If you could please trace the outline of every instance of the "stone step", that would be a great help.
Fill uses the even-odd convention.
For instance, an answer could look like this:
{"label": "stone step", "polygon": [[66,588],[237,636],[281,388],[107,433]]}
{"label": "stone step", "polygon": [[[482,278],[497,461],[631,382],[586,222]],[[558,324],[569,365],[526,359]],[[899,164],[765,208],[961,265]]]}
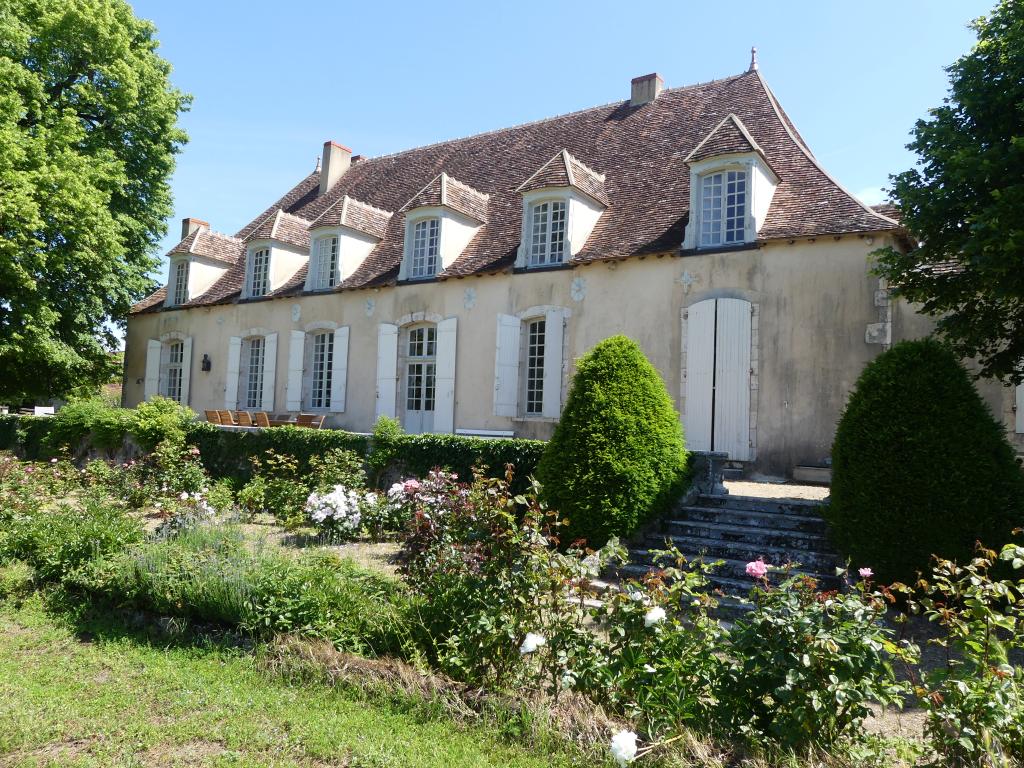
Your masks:
{"label": "stone step", "polygon": [[723,508],[711,508],[699,506],[685,506],[675,509],[673,520],[680,520],[748,526],[770,529],[803,531],[811,533],[825,534],[827,530],[827,522],[819,516],[790,514],[747,510],[738,510]]}
{"label": "stone step", "polygon": [[701,507],[793,515],[820,517],[823,502],[816,500],[785,498],[770,498],[742,496],[729,494],[725,495],[710,494],[698,497],[697,505]]}
{"label": "stone step", "polygon": [[[790,552],[782,549],[763,547],[745,547],[745,545],[728,543],[723,545],[701,540],[693,540],[678,537],[672,540],[685,555],[692,555],[693,559],[702,558],[707,562],[724,561],[713,573],[728,578],[746,579],[746,564],[761,557],[769,565],[784,566],[790,563],[798,563],[796,571],[823,580],[833,579],[837,560],[836,556],[810,552],[800,553],[801,557],[793,557]],[[647,568],[656,566],[648,549],[630,549],[630,563]]]}
{"label": "stone step", "polygon": [[[723,522],[719,523],[683,520],[668,520],[664,525],[664,534],[692,539],[706,539],[716,542],[732,542],[793,550],[828,552],[832,549],[826,536],[820,533],[792,530],[787,530],[771,527],[754,527]],[[659,534],[650,534],[648,538],[657,538]]]}

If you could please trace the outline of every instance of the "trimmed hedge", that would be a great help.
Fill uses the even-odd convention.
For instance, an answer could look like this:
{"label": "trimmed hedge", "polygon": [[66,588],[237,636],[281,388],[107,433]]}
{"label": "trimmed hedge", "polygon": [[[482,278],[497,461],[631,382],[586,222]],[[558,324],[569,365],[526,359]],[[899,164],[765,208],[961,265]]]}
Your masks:
{"label": "trimmed hedge", "polygon": [[831,504],[825,509],[835,544],[857,567],[870,566],[881,579],[911,582],[918,571],[927,572],[932,554],[964,563],[972,557],[976,540],[994,548],[1009,539],[1011,530],[1024,524],[1024,474],[1018,466],[1001,424],[994,418],[954,354],[939,342],[925,339],[899,343],[870,363],[862,372],[839,423],[832,452],[833,468]]}
{"label": "trimmed hedge", "polygon": [[[194,421],[185,426],[186,441],[199,448],[203,465],[214,478],[227,478],[240,485],[251,477],[251,458],[271,450],[298,458],[300,473],[309,471],[309,459],[336,447],[350,450],[367,459],[373,454],[372,466],[379,470],[379,480],[391,475],[422,476],[435,467],[442,467],[457,473],[462,480],[470,480],[473,467],[478,464],[487,466],[489,476],[503,476],[506,464],[515,464],[514,488],[518,492],[526,489],[544,450],[544,441],[517,439],[489,439],[447,434],[410,435],[401,433],[373,438],[367,435],[329,429],[316,430],[286,426],[250,431],[224,430],[206,422]],[[72,410],[62,423],[59,412],[57,417],[0,416],[0,450],[13,450],[30,460],[48,459],[62,448],[77,450],[90,446],[109,449],[110,435],[103,432],[101,445],[91,427],[85,427],[78,421],[88,419],[88,424],[125,424],[120,440],[130,431],[132,410],[108,408],[114,415],[103,415],[91,406]],[[161,421],[146,421],[146,429],[151,432]],[[173,427],[175,419],[168,419],[167,428]],[[148,440],[156,440],[156,435],[148,434]]]}
{"label": "trimmed hedge", "polygon": [[661,376],[634,341],[620,334],[602,341],[579,361],[562,417],[537,469],[537,477],[544,485],[544,498],[570,522],[564,544],[583,537],[591,547],[600,547],[612,536],[628,536],[646,521],[664,512],[685,486],[687,460],[681,423]]}

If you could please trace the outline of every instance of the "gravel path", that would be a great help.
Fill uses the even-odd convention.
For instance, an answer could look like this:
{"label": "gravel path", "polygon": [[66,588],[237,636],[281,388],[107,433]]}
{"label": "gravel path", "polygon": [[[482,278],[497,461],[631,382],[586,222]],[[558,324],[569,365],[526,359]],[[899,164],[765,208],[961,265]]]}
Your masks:
{"label": "gravel path", "polygon": [[829,494],[830,489],[826,486],[814,486],[785,483],[772,483],[741,481],[725,481],[724,485],[732,495],[747,496],[765,498],[792,498],[818,500],[825,499]]}

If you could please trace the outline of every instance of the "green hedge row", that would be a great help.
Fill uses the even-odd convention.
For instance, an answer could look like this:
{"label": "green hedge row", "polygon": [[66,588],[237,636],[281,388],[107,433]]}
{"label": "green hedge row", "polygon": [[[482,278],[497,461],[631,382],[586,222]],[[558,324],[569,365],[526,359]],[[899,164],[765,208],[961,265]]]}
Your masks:
{"label": "green hedge row", "polygon": [[[224,430],[205,422],[193,421],[184,428],[187,442],[198,447],[205,468],[214,478],[227,478],[241,484],[251,477],[251,457],[263,455],[268,450],[291,455],[298,459],[301,471],[308,470],[309,459],[333,448],[342,448],[354,451],[368,460],[380,480],[396,475],[421,477],[435,467],[443,467],[457,473],[461,479],[469,479],[474,465],[486,465],[492,477],[502,475],[506,464],[515,464],[515,486],[517,491],[525,489],[546,445],[543,441],[519,439],[489,439],[446,434],[409,435],[400,433],[377,439],[366,435],[330,429],[316,430],[285,426],[261,430],[243,431]],[[84,444],[109,449],[109,438],[98,444],[93,433],[63,429],[59,420],[53,417],[1,416],[0,421],[0,450],[13,450],[29,460],[44,460],[66,448],[79,449]]]}

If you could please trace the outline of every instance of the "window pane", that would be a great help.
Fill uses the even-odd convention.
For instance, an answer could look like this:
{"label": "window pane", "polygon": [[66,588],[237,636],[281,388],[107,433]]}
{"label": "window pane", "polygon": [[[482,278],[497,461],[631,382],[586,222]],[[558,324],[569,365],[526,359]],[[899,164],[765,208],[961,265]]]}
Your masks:
{"label": "window pane", "polygon": [[181,403],[183,370],[183,354],[184,344],[180,342],[172,342],[168,347],[165,396],[177,402]]}
{"label": "window pane", "polygon": [[544,319],[539,319],[528,324],[526,359],[526,414],[539,414],[543,412],[544,360],[545,348],[546,323]]}
{"label": "window pane", "polygon": [[413,234],[413,256],[411,268],[411,276],[415,278],[434,276],[438,270],[439,238],[439,219],[428,219],[415,224]]}
{"label": "window pane", "polygon": [[532,230],[529,262],[534,265],[544,264],[547,252],[548,234],[548,224],[549,206],[547,202],[532,206],[531,222]]}
{"label": "window pane", "polygon": [[726,199],[724,222],[724,242],[729,243],[738,243],[744,241],[746,212],[746,173],[742,171],[730,171],[727,178]]}
{"label": "window pane", "polygon": [[318,240],[317,259],[317,271],[315,285],[317,289],[324,290],[335,287],[337,283],[338,237],[326,237]]}
{"label": "window pane", "polygon": [[566,222],[566,204],[562,202],[554,202],[552,206],[549,247],[548,252],[548,264],[562,263],[565,244]]}
{"label": "window pane", "polygon": [[248,409],[257,409],[262,407],[263,391],[264,345],[264,337],[254,337],[249,340],[248,374],[245,403]]}
{"label": "window pane", "polygon": [[312,363],[312,374],[310,408],[315,409],[325,409],[331,406],[331,395],[333,360],[333,346],[334,336],[333,332],[317,333],[313,338]]}
{"label": "window pane", "polygon": [[188,285],[189,263],[184,261],[179,261],[175,267],[175,274],[173,284],[173,304],[185,304],[188,300]]}
{"label": "window pane", "polygon": [[250,287],[250,295],[255,297],[266,295],[269,291],[269,263],[270,253],[269,249],[261,249],[253,252],[252,263],[252,269]]}
{"label": "window pane", "polygon": [[701,205],[701,234],[700,243],[704,246],[721,244],[722,240],[723,176],[722,172],[708,175],[702,178],[701,185],[702,200]]}

